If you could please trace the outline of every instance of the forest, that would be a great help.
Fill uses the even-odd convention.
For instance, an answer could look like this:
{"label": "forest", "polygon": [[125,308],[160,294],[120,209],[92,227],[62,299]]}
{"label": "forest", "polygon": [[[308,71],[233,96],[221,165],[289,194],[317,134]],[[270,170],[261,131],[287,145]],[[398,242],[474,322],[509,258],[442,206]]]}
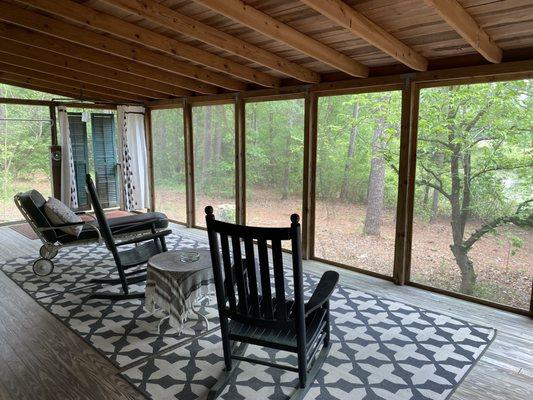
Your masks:
{"label": "forest", "polygon": [[[529,307],[533,275],[533,80],[510,81],[421,89],[412,250],[411,281],[448,290],[459,292],[524,309]],[[398,161],[400,145],[400,91],[319,97],[316,175],[316,202],[314,255],[318,258],[355,267],[388,276],[392,276],[398,187]],[[303,154],[304,142],[304,99],[247,102],[245,154],[247,223],[255,225],[287,225],[292,212],[302,213]],[[196,225],[203,226],[205,204],[213,205],[220,219],[235,221],[235,145],[233,104],[193,107],[193,134]],[[152,111],[156,208],[178,221],[185,222],[185,167],[182,111],[178,108]],[[49,190],[48,152],[49,125],[19,124],[2,122],[2,210],[10,210],[14,191],[41,183]],[[39,119],[47,117],[47,110],[36,107],[1,106],[0,117]],[[14,90],[4,86],[0,90]]]}

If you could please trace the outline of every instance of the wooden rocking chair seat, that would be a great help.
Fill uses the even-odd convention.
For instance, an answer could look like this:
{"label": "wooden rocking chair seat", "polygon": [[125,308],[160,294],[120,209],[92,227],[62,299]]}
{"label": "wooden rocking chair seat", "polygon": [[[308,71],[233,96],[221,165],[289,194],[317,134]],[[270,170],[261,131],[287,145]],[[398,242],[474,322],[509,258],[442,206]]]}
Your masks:
{"label": "wooden rocking chair seat", "polygon": [[[230,339],[251,344],[270,347],[282,350],[294,352],[297,350],[297,340],[294,326],[288,326],[280,328],[263,328],[230,320],[229,323],[229,335]],[[310,348],[314,343],[319,334],[323,331],[326,323],[327,309],[319,308],[308,315],[305,320],[306,328],[306,343]],[[287,309],[292,309],[295,301],[287,301]]]}

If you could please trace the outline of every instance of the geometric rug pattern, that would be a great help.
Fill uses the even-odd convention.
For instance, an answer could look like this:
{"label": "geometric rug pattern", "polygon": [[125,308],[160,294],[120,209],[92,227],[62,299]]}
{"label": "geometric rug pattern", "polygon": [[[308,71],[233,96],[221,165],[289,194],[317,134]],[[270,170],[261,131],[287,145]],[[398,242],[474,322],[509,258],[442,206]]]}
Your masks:
{"label": "geometric rug pattern", "polygon": [[[109,253],[104,246],[65,247],[55,259],[55,270],[49,277],[36,277],[32,271],[33,258],[18,258],[3,265],[2,270],[40,304],[112,362],[123,369],[122,375],[150,399],[204,399],[209,389],[216,381],[223,368],[222,350],[218,326],[218,313],[213,301],[203,303],[200,311],[210,322],[211,330],[206,332],[204,323],[191,316],[179,334],[165,322],[158,333],[158,324],[163,314],[151,314],[144,309],[144,299],[115,301],[91,299],[86,296],[95,288],[89,280],[110,276],[115,270]],[[495,330],[364,292],[352,287],[339,285],[331,297],[331,343],[329,357],[304,399],[437,399],[448,399],[496,336]],[[227,399],[256,399],[285,400],[297,386],[297,373],[242,362],[240,368],[220,398]],[[273,361],[295,363],[295,357],[290,353],[276,352],[249,345],[247,353]],[[172,234],[167,241],[169,249],[208,247],[206,243]],[[317,283],[318,277],[305,273],[304,286],[311,287]],[[141,292],[145,288],[142,282],[132,289]]]}
{"label": "geometric rug pattern", "polygon": [[[331,350],[322,369],[305,398],[309,399],[447,399],[474,365],[495,337],[495,329],[473,325],[457,319],[339,285],[331,299]],[[186,345],[160,355],[121,374],[152,399],[203,399],[223,369],[222,349],[219,332],[218,329]],[[276,400],[287,399],[297,386],[297,373],[246,363],[241,363],[238,372],[220,399],[265,399]],[[289,353],[275,352],[256,346],[249,346],[247,352],[251,355],[296,365],[296,357]],[[306,284],[313,285],[318,278],[306,274]]]}

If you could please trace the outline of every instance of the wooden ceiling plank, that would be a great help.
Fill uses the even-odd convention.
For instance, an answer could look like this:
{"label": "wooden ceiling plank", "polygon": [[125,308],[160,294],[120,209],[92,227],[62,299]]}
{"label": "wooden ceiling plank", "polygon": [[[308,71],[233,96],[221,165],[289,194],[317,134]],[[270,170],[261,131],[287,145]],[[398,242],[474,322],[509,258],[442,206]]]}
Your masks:
{"label": "wooden ceiling plank", "polygon": [[277,71],[304,82],[315,83],[320,82],[320,74],[268,51],[190,17],[173,10],[153,0],[103,0],[108,3],[158,24],[174,32],[187,35],[198,40]]}
{"label": "wooden ceiling plank", "polygon": [[53,14],[82,24],[88,27],[92,27],[110,34],[166,53],[173,57],[179,57],[203,65],[244,80],[268,87],[280,87],[280,79],[269,74],[257,70],[174,39],[105,13],[72,1],[66,0],[59,2],[55,0],[20,0],[24,3]]}
{"label": "wooden ceiling plank", "polygon": [[34,70],[42,72],[60,77],[64,77],[91,84],[97,85],[108,89],[112,89],[142,98],[151,99],[159,99],[168,98],[168,96],[154,91],[143,89],[137,86],[131,85],[108,79],[104,77],[93,75],[80,71],[71,70],[60,65],[52,65],[47,63],[41,58],[32,53],[28,48],[21,48],[16,52],[12,49],[6,48],[5,44],[10,41],[5,40],[0,43],[0,62]]}
{"label": "wooden ceiling plank", "polygon": [[55,93],[68,93],[68,96],[81,100],[90,100],[109,101],[115,103],[120,102],[130,103],[130,101],[126,99],[117,99],[117,98],[93,92],[89,90],[77,89],[72,89],[71,87],[59,84],[41,80],[12,73],[0,71],[0,82],[4,82],[8,84],[12,84],[18,87],[17,83],[29,86],[30,89],[41,88],[39,89]]}
{"label": "wooden ceiling plank", "polygon": [[267,36],[271,38],[284,43],[322,62],[353,76],[362,77],[368,76],[368,67],[349,57],[285,24],[254,8],[247,5],[240,0],[194,0],[195,2],[203,5],[227,17]]}
{"label": "wooden ceiling plank", "polygon": [[427,71],[428,61],[422,56],[363,15],[342,1],[340,0],[302,0],[302,2],[341,26],[347,29],[367,42],[391,56],[397,60],[415,70],[422,71]]}
{"label": "wooden ceiling plank", "polygon": [[433,7],[442,18],[464,39],[477,51],[490,62],[499,64],[502,60],[502,50],[493,40],[478,24],[468,12],[455,0],[425,0],[429,5]]}
{"label": "wooden ceiling plank", "polygon": [[78,45],[68,41],[54,38],[38,32],[0,22],[0,37],[1,37],[24,44],[60,54],[66,56],[75,58],[83,62],[87,62],[96,67],[101,66],[105,66],[113,69],[120,73],[127,72],[139,76],[139,81],[149,78],[158,82],[162,88],[166,86],[168,90],[177,90],[178,94],[186,89],[205,94],[214,94],[218,93],[218,89],[214,86],[185,77],[181,76],[143,64],[129,61],[121,57],[110,55],[94,49]]}
{"label": "wooden ceiling plank", "polygon": [[196,88],[191,85],[187,89],[201,91],[200,81],[206,84],[219,86],[231,90],[244,90],[246,86],[244,83],[185,62],[146,49],[81,28],[65,22],[42,15],[14,5],[0,2],[0,20],[17,25],[78,44],[95,49],[133,61],[148,65],[167,72],[192,78],[192,83],[196,84]]}
{"label": "wooden ceiling plank", "polygon": [[35,79],[72,88],[91,92],[107,96],[116,100],[125,100],[137,102],[148,100],[144,97],[134,96],[128,93],[122,92],[118,90],[103,88],[99,86],[82,82],[65,77],[60,77],[43,72],[6,63],[0,61],[0,71],[1,71]]}

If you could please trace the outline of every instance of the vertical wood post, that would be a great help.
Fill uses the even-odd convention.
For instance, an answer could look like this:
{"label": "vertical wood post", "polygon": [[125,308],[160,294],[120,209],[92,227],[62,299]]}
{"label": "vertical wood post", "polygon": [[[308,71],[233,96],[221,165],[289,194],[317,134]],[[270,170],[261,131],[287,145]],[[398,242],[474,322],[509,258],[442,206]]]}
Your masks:
{"label": "vertical wood post", "polygon": [[183,106],[184,138],[185,165],[186,181],[186,226],[191,229],[195,224],[195,202],[194,179],[194,162],[193,139],[193,130],[192,107],[189,101],[185,98]]}
{"label": "vertical wood post", "polygon": [[49,112],[51,124],[51,136],[50,159],[50,167],[52,182],[52,191],[53,197],[57,198],[61,198],[61,161],[53,161],[51,152],[60,151],[60,147],[58,143],[58,138],[57,119],[55,106],[53,103],[49,105]]}
{"label": "vertical wood post", "polygon": [[153,141],[152,128],[151,111],[149,108],[145,108],[144,120],[145,128],[145,134],[147,146],[148,172],[148,176],[150,195],[150,211],[155,211],[156,209],[155,200],[156,202],[155,185],[154,165],[153,150]]}
{"label": "vertical wood post", "polygon": [[316,94],[307,90],[305,96],[304,127],[304,159],[303,174],[302,233],[302,255],[303,259],[308,259],[312,257],[314,253],[315,195],[316,168],[317,130],[318,96]]}
{"label": "vertical wood post", "polygon": [[246,189],[245,146],[246,142],[245,133],[246,128],[245,113],[245,103],[241,96],[238,93],[235,98],[235,108],[234,112],[235,120],[235,179],[236,223],[244,225],[246,222]]}
{"label": "vertical wood post", "polygon": [[419,89],[412,81],[410,76],[404,77],[404,85],[402,89],[401,130],[399,165],[398,190],[396,226],[395,251],[394,262],[393,281],[397,284],[402,285],[409,280],[410,272],[410,263],[412,236],[412,224],[414,200],[416,156],[416,144],[418,125],[419,93]]}

